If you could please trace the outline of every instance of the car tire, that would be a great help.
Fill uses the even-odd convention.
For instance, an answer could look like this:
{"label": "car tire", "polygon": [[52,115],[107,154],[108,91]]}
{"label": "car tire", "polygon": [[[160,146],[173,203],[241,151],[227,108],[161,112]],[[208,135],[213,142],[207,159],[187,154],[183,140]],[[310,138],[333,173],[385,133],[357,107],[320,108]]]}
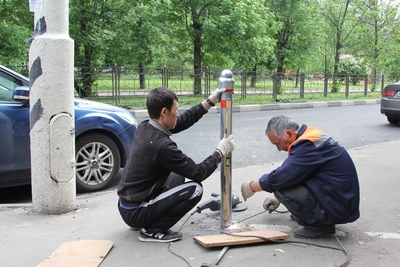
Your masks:
{"label": "car tire", "polygon": [[99,191],[105,189],[112,185],[118,177],[121,160],[120,154],[117,146],[113,140],[106,135],[97,133],[91,133],[77,138],[75,142],[76,152],[76,188],[79,193]]}
{"label": "car tire", "polygon": [[387,116],[387,119],[390,124],[399,124],[400,121],[397,119],[393,117],[389,116]]}

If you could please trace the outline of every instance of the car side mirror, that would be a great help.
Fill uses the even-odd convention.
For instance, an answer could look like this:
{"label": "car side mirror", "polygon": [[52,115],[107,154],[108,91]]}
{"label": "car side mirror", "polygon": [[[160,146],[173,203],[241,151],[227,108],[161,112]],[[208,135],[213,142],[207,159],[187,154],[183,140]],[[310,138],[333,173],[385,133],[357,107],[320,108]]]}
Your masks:
{"label": "car side mirror", "polygon": [[29,105],[29,87],[27,86],[19,86],[15,88],[13,94],[13,99],[19,102],[21,102],[27,105]]}

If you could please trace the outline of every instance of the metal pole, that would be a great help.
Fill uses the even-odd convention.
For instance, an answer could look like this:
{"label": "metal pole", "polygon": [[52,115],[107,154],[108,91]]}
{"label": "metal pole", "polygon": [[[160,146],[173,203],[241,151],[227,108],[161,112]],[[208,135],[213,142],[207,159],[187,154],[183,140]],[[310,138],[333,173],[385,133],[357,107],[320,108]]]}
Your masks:
{"label": "metal pole", "polygon": [[[232,98],[234,82],[233,75],[230,70],[222,70],[218,83],[218,88],[225,88],[226,92],[222,93],[221,96],[220,106],[221,108],[221,117],[220,138],[229,137],[232,133]],[[232,168],[231,161],[231,153],[228,153],[223,159],[220,166],[221,172],[221,202],[220,209],[221,225],[221,229],[224,229],[228,227],[232,224],[232,193],[231,172]]]}

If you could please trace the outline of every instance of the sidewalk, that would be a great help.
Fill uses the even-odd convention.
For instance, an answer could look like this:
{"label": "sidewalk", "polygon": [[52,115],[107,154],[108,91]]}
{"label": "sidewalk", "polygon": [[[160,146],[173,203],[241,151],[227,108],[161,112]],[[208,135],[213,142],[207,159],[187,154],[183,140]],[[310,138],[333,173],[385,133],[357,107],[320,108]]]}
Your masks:
{"label": "sidewalk", "polygon": [[[189,215],[186,216],[172,228],[176,230],[182,227],[183,239],[172,244],[152,243],[143,243],[137,240],[138,232],[130,229],[121,219],[117,209],[117,195],[115,191],[107,191],[102,193],[84,195],[77,198],[78,207],[76,211],[60,215],[39,215],[31,212],[31,205],[0,206],[0,225],[1,230],[0,249],[1,266],[35,266],[44,260],[63,243],[71,241],[86,240],[110,240],[115,243],[100,266],[200,266],[203,262],[212,263],[223,247],[205,248],[193,240],[194,236],[220,234],[220,224],[219,211],[203,210],[200,214],[196,213],[184,224]],[[336,236],[351,255],[348,266],[398,266],[400,259],[400,230],[399,221],[400,211],[399,200],[400,194],[398,161],[400,157],[399,140],[349,150],[358,170],[361,189],[361,218],[354,223],[337,226]],[[347,255],[341,251],[302,244],[276,243],[269,242],[250,245],[232,246],[223,257],[218,266],[338,266],[344,262]],[[256,194],[246,202],[247,210],[232,213],[232,222],[241,222],[253,230],[272,228],[287,233],[291,236],[287,241],[303,241],[325,246],[342,248],[335,237],[316,240],[306,240],[293,237],[293,230],[297,228],[297,223],[290,219],[288,213],[263,213],[257,216],[251,217],[263,211],[262,204],[264,198],[270,194],[263,192]],[[280,162],[270,164],[232,170],[232,193],[240,196],[240,186],[242,182],[257,178],[279,166]],[[220,189],[220,173],[216,172],[203,183],[205,192],[201,203],[211,198],[211,193],[216,192]],[[278,210],[285,211],[282,205]],[[172,252],[184,258],[186,262]]]}

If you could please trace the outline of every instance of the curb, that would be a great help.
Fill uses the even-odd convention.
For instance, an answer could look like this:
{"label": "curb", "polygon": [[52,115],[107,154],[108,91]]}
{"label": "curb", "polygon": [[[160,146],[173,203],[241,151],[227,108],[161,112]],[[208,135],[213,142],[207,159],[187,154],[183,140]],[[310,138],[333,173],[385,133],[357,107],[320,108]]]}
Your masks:
{"label": "curb", "polygon": [[[279,110],[292,109],[309,108],[332,107],[348,106],[363,105],[376,104],[380,104],[381,99],[373,99],[369,100],[358,100],[350,101],[352,100],[338,101],[316,102],[292,103],[268,104],[259,104],[233,106],[232,111],[233,113],[244,112],[253,112],[262,111]],[[146,109],[141,110],[129,110],[134,116],[136,118],[148,118],[148,114]],[[207,113],[212,114],[220,113],[220,107],[212,107]],[[189,108],[179,108],[180,114]]]}

